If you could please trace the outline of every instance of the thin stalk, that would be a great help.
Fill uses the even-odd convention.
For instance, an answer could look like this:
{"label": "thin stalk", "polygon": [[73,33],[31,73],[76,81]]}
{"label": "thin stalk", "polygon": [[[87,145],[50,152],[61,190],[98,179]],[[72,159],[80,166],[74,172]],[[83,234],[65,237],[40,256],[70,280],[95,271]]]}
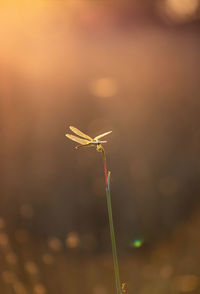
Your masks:
{"label": "thin stalk", "polygon": [[104,149],[102,149],[102,153],[104,161],[104,169],[105,177],[106,189],[107,203],[109,220],[110,232],[112,248],[113,258],[114,265],[115,279],[117,291],[117,294],[122,294],[121,290],[121,286],[119,272],[118,260],[117,253],[115,237],[113,221],[112,210],[111,200],[110,189],[110,176],[111,172],[107,170],[106,159],[105,153]]}

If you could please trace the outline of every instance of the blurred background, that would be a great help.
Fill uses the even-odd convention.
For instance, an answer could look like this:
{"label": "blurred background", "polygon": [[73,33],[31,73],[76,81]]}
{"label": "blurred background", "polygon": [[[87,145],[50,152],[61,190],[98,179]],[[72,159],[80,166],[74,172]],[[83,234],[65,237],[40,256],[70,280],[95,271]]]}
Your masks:
{"label": "blurred background", "polygon": [[102,156],[92,148],[74,150],[75,143],[64,137],[70,124],[93,136],[112,129],[105,147],[111,172],[111,192],[121,279],[128,284],[127,293],[151,294],[200,293],[200,186],[199,182],[200,174],[200,82],[200,0],[145,0],[123,1],[49,0],[19,1],[1,0],[0,5],[0,181],[0,293],[5,294],[115,294],[115,286],[104,183]]}

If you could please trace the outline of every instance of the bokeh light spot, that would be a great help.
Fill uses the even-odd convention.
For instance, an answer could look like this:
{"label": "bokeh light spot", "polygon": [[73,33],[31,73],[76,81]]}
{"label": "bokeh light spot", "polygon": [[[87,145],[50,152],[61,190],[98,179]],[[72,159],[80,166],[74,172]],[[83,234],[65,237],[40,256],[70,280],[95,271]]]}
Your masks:
{"label": "bokeh light spot", "polygon": [[75,248],[79,246],[80,242],[80,240],[78,234],[76,232],[72,232],[68,234],[66,238],[66,246],[70,248]]}
{"label": "bokeh light spot", "polygon": [[16,280],[16,276],[14,272],[7,270],[9,271],[3,271],[2,274],[2,278],[4,281],[5,282],[9,284],[11,284],[15,282]]}
{"label": "bokeh light spot", "polygon": [[175,279],[175,287],[181,292],[188,292],[193,291],[198,287],[199,283],[199,278],[195,275],[180,275],[182,276],[177,276]]}
{"label": "bokeh light spot", "polygon": [[50,248],[55,251],[60,251],[62,249],[62,245],[61,241],[57,238],[53,237],[55,238],[52,238],[48,240],[48,244],[49,248]]}
{"label": "bokeh light spot", "polygon": [[97,96],[98,97],[106,98],[114,96],[117,92],[117,85],[115,80],[111,78],[99,78],[101,79],[94,80],[90,85],[90,89],[93,95]]}
{"label": "bokeh light spot", "polygon": [[130,243],[131,248],[132,247],[139,248],[143,245],[144,241],[143,239],[136,239]]}
{"label": "bokeh light spot", "polygon": [[6,233],[0,233],[0,246],[3,247],[7,247],[9,242],[9,241],[8,237]]}
{"label": "bokeh light spot", "polygon": [[37,265],[33,262],[31,261],[27,261],[29,262],[26,262],[24,266],[26,270],[29,274],[33,274],[33,275],[38,273],[38,269]]}
{"label": "bokeh light spot", "polygon": [[40,284],[36,284],[38,285],[35,285],[34,290],[34,294],[45,294],[46,293],[46,289],[44,285]]}
{"label": "bokeh light spot", "polygon": [[43,262],[47,265],[50,265],[54,263],[54,258],[51,254],[47,253],[43,255],[42,258]]}
{"label": "bokeh light spot", "polygon": [[167,0],[167,4],[169,8],[178,14],[184,15],[187,14],[193,14],[196,10],[198,7],[198,0]]}
{"label": "bokeh light spot", "polygon": [[16,281],[13,285],[14,290],[16,294],[27,294],[27,292],[23,284],[24,283],[22,283],[18,281]]}
{"label": "bokeh light spot", "polygon": [[170,18],[176,21],[184,20],[189,18],[193,17],[197,10],[199,6],[199,1],[197,0],[166,0],[165,3],[165,14]]}

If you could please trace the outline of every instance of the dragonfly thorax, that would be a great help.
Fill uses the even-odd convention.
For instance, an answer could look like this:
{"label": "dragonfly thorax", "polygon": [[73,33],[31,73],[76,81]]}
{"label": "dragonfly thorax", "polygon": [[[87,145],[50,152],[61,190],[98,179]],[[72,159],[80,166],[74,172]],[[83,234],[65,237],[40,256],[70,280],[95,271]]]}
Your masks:
{"label": "dragonfly thorax", "polygon": [[95,144],[96,145],[108,142],[106,141],[95,140],[91,141],[91,144]]}

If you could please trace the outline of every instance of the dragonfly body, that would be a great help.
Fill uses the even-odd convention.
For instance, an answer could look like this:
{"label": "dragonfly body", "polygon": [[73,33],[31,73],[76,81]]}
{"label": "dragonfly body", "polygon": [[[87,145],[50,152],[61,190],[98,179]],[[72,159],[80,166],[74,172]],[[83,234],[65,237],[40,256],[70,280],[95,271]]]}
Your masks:
{"label": "dragonfly body", "polygon": [[103,144],[107,142],[107,141],[98,140],[101,138],[111,133],[112,131],[107,132],[97,136],[95,138],[91,138],[91,137],[85,134],[78,129],[72,126],[70,126],[71,131],[78,135],[78,136],[75,136],[71,134],[66,134],[67,137],[72,140],[79,143],[81,145],[76,146],[76,148],[83,147],[96,146],[97,151],[101,151],[102,145]]}
{"label": "dragonfly body", "polygon": [[90,143],[97,145],[95,144],[100,144],[107,143],[107,141],[93,140],[95,141],[93,141]]}

